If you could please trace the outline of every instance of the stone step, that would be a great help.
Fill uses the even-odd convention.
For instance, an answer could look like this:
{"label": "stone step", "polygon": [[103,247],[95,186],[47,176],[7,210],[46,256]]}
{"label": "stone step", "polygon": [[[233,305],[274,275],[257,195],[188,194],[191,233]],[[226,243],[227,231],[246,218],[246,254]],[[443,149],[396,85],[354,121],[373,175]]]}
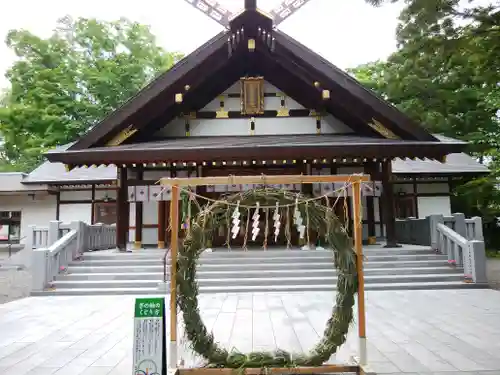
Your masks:
{"label": "stone step", "polygon": [[[200,258],[223,258],[227,259],[238,258],[260,258],[264,256],[273,258],[284,257],[331,257],[332,250],[299,250],[295,249],[269,250],[258,249],[246,251],[240,249],[234,250],[219,249],[212,252],[205,252],[201,254]],[[124,259],[144,260],[151,259],[163,259],[165,252],[156,250],[139,250],[131,252],[118,252],[100,251],[84,253],[81,259],[87,261],[117,260]],[[363,249],[365,255],[393,255],[397,254],[404,255],[419,254],[436,255],[429,247],[415,246],[406,246],[394,249],[379,247],[374,248],[370,247]]]}
{"label": "stone step", "polygon": [[[303,276],[326,277],[335,277],[338,272],[330,267],[316,270],[292,270],[288,269],[256,270],[237,270],[215,271],[207,271],[202,268],[197,272],[198,279],[217,279],[221,278],[228,279],[255,278],[268,277],[272,277],[278,280],[283,277],[298,277]],[[156,272],[114,272],[100,273],[96,272],[86,273],[72,273],[62,274],[56,277],[56,280],[64,281],[87,280],[151,280],[163,281],[163,272]],[[365,276],[376,275],[393,275],[397,277],[400,275],[406,275],[457,274],[462,275],[463,271],[459,269],[453,269],[449,267],[422,267],[418,268],[395,268],[365,269]]]}
{"label": "stone step", "polygon": [[[199,266],[199,271],[218,271],[222,272],[229,271],[262,270],[262,271],[285,268],[289,270],[313,270],[330,269],[334,266],[332,260],[325,260],[321,262],[273,263],[257,263],[241,264],[237,263],[223,264],[204,264]],[[133,273],[137,272],[142,273],[159,272],[163,273],[163,264],[157,262],[153,265],[147,264],[145,265],[133,262],[126,265],[97,265],[89,263],[75,263],[78,265],[68,266],[68,273],[74,274],[85,273]],[[451,269],[444,260],[388,261],[383,261],[371,260],[364,263],[365,270],[376,269],[393,269],[413,268],[417,269],[421,267],[428,268],[442,268]]]}
{"label": "stone step", "polygon": [[149,250],[138,251],[128,252],[108,251],[104,251],[86,252],[81,256],[81,260],[104,260],[127,259],[164,259],[165,251]]}
{"label": "stone step", "polygon": [[[198,278],[198,282],[201,287],[247,286],[274,285],[328,285],[337,283],[337,276],[325,276],[321,277],[313,276],[301,276],[299,277],[274,277],[232,278]],[[54,280],[53,285],[55,289],[66,288],[109,288],[114,286],[123,288],[144,287],[155,287],[158,283],[158,279],[154,280],[146,279],[122,280],[110,279],[112,280],[74,280],[62,279],[64,280]],[[459,274],[431,274],[427,275],[418,274],[416,275],[365,275],[365,284],[375,283],[412,282],[428,282],[459,281],[463,279],[463,275]]]}
{"label": "stone step", "polygon": [[[263,270],[280,269],[284,268],[292,270],[304,270],[331,269],[333,266],[333,261],[329,259],[322,262],[313,263],[309,262],[301,263],[268,263],[240,264],[236,263],[230,264],[203,264],[198,267],[199,270],[208,271],[222,271],[255,270]],[[68,267],[68,273],[121,273],[128,272],[132,273],[137,272],[163,272],[163,264],[158,263],[155,265],[131,265],[129,264],[125,266],[98,266],[87,264],[80,264],[76,266],[72,266]]]}
{"label": "stone step", "polygon": [[[199,258],[198,263],[202,265],[209,264],[235,264],[236,261],[239,264],[272,263],[307,263],[309,262],[316,263],[324,261],[331,261],[333,257],[331,252],[326,252],[315,251],[314,254],[304,256],[300,254],[292,254],[286,257],[282,256],[275,257],[270,254],[250,254],[237,258],[212,256],[213,253],[208,256],[206,255]],[[158,258],[130,257],[118,257],[111,259],[98,259],[97,257],[87,260],[70,262],[69,266],[124,266],[133,264],[138,266],[155,265],[162,264],[164,259]],[[376,262],[415,261],[420,260],[435,261],[439,260],[444,262],[448,261],[446,255],[439,255],[431,253],[427,254],[398,254],[391,255],[365,254],[367,262]]]}
{"label": "stone step", "polygon": [[[46,291],[32,292],[32,296],[83,295],[137,295],[135,296],[150,295],[165,296],[165,293],[159,292],[159,288],[142,288],[144,287],[132,288],[113,287],[107,288],[96,288],[89,287],[85,288],[69,288],[48,290]],[[307,291],[332,291],[336,290],[336,285],[282,285],[268,284],[270,285],[252,286],[231,286],[231,285],[220,287],[200,287],[199,293],[228,293],[257,292],[284,292]],[[384,291],[397,290],[432,290],[472,288],[474,289],[487,288],[486,284],[471,284],[460,281],[451,281],[449,282],[435,282],[397,283],[385,284],[387,283],[377,283],[367,284],[365,290],[369,291],[372,290]]]}
{"label": "stone step", "polygon": [[[305,263],[332,262],[333,258],[330,252],[328,256],[314,256],[276,257],[263,256],[259,257],[244,257],[236,259],[232,258],[214,257],[200,257],[198,262],[200,265],[211,264],[235,264],[236,261],[238,264],[279,263]],[[122,258],[124,259],[96,259],[70,262],[69,267],[78,266],[90,266],[94,267],[101,266],[122,266],[135,265],[139,267],[151,265],[163,265],[163,259],[145,259],[137,257],[132,259]]]}
{"label": "stone step", "polygon": [[393,255],[378,255],[364,254],[368,262],[373,261],[405,261],[426,260],[440,260],[446,262],[448,257],[444,255],[432,254],[402,254],[398,253]]}

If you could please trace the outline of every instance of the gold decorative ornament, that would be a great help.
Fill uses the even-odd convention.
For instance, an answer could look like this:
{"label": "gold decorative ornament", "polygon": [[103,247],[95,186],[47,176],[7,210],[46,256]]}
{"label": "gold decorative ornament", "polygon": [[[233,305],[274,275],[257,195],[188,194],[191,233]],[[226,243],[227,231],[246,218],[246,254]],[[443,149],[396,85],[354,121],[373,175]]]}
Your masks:
{"label": "gold decorative ornament", "polygon": [[387,128],[380,122],[373,118],[372,117],[372,122],[369,122],[368,125],[377,132],[385,138],[390,139],[401,139],[397,135]]}
{"label": "gold decorative ornament", "polygon": [[330,99],[330,91],[328,90],[322,90],[322,98],[323,100],[327,100]]}
{"label": "gold decorative ornament", "polygon": [[277,117],[289,117],[290,115],[289,109],[287,108],[286,107],[286,96],[284,95],[283,94],[280,98],[280,107],[278,111],[277,112]]}
{"label": "gold decorative ornament", "polygon": [[223,95],[221,95],[220,97],[219,95],[219,100],[220,106],[219,110],[216,111],[216,118],[219,119],[225,119],[229,118],[229,112],[224,109],[225,103],[225,99]]}
{"label": "gold decorative ornament", "polygon": [[263,77],[245,77],[240,79],[241,85],[241,113],[244,115],[259,115],[264,113],[264,81]]}
{"label": "gold decorative ornament", "polygon": [[320,83],[317,81],[315,81],[314,84],[315,87],[318,88],[320,87]]}
{"label": "gold decorative ornament", "polygon": [[109,141],[107,142],[106,146],[117,146],[121,144],[126,140],[129,138],[138,131],[137,129],[133,128],[133,125],[131,125],[124,129],[117,135]]}
{"label": "gold decorative ornament", "polygon": [[184,90],[185,88],[185,91],[191,90],[189,89],[191,88],[190,85],[185,85]]}
{"label": "gold decorative ornament", "polygon": [[248,39],[248,49],[250,52],[254,52],[256,48],[256,44],[255,39]]}
{"label": "gold decorative ornament", "polygon": [[176,93],[175,96],[175,103],[177,103],[178,104],[183,102],[183,94],[181,93]]}

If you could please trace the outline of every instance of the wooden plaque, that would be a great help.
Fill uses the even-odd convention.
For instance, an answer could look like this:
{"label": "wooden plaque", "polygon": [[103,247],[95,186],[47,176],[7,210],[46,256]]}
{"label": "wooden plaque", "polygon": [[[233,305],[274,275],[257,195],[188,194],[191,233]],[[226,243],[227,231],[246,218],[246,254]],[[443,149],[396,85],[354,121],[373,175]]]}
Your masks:
{"label": "wooden plaque", "polygon": [[246,78],[241,78],[241,110],[242,114],[247,115],[258,115],[264,113],[264,81],[263,77],[250,77]]}

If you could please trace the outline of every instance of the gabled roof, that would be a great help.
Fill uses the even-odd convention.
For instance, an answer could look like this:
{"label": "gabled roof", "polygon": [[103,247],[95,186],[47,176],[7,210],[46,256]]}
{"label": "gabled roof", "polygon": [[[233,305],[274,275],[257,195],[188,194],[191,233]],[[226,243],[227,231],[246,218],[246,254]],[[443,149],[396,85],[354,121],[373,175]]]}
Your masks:
{"label": "gabled roof", "polygon": [[[346,73],[281,31],[273,30],[269,19],[258,12],[247,10],[231,22],[231,30],[220,33],[160,76],[122,106],[96,125],[68,150],[72,151],[105,146],[108,141],[130,126],[137,130],[126,142],[142,142],[152,133],[182,113],[201,108],[241,77],[245,75],[260,75],[306,107],[328,111],[346,123],[361,136],[381,137],[369,124],[376,120],[401,139],[411,141],[437,142],[435,138],[421,126],[359,83]],[[256,52],[249,52],[246,39],[256,39]],[[331,92],[330,100],[322,100],[320,92],[324,89]],[[175,93],[184,93],[182,105],[175,103]]]}

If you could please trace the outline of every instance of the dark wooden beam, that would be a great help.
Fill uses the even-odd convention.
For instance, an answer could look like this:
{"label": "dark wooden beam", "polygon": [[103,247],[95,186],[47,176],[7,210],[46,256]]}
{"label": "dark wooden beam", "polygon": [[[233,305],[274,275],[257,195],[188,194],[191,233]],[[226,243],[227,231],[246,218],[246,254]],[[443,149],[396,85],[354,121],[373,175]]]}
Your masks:
{"label": "dark wooden beam", "polygon": [[[258,118],[274,118],[278,117],[278,110],[265,110],[264,113],[252,115],[244,114],[240,111],[228,111],[228,119],[234,119],[249,118],[253,117]],[[295,118],[306,117],[310,117],[310,109],[289,109],[289,117]],[[216,119],[217,111],[198,111],[194,112],[197,119]]]}
{"label": "dark wooden beam", "polygon": [[256,10],[257,8],[257,0],[245,0],[245,10]]}
{"label": "dark wooden beam", "polygon": [[127,249],[129,226],[129,211],[128,196],[127,173],[127,168],[120,167],[117,171],[118,173],[118,180],[117,203],[116,211],[117,213],[116,243],[117,247],[120,251],[126,251]]}
{"label": "dark wooden beam", "polygon": [[60,191],[57,191],[56,196],[56,220],[58,221],[60,218],[60,206],[61,202]]}
{"label": "dark wooden beam", "polygon": [[[376,241],[375,218],[375,213],[374,196],[373,195],[369,196],[366,196],[367,215],[368,237],[368,244],[372,244]],[[370,175],[373,181],[374,180],[373,176],[376,171],[376,167],[375,163],[371,162],[367,162],[364,166],[364,172]]]}
{"label": "dark wooden beam", "polygon": [[[139,250],[142,246],[143,219],[143,202],[135,201],[135,230],[134,247]],[[136,177],[139,181],[143,180],[144,175],[144,171],[142,167],[137,167],[136,172]]]}
{"label": "dark wooden beam", "polygon": [[390,160],[388,160],[382,163],[382,177],[383,197],[383,201],[382,203],[385,210],[386,239],[386,243],[385,247],[390,248],[400,247],[397,243],[396,229],[395,222],[396,218],[395,207],[395,201],[393,185],[392,180],[392,164]]}
{"label": "dark wooden beam", "polygon": [[95,222],[95,212],[96,188],[95,184],[92,184],[91,191],[91,223],[94,224]]}
{"label": "dark wooden beam", "polygon": [[159,201],[158,204],[158,235],[157,233],[158,239],[158,248],[160,249],[164,249],[166,244],[165,243],[165,236],[167,227],[166,226],[166,202],[164,201]]}

